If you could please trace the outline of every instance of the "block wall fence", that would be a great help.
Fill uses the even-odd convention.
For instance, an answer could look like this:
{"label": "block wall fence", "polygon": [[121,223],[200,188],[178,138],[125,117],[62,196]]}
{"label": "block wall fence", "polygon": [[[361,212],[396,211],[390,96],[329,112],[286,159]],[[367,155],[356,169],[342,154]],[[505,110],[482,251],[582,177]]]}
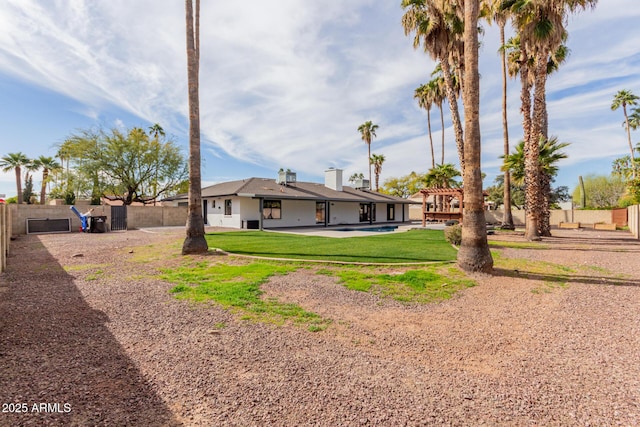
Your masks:
{"label": "block wall fence", "polygon": [[[127,225],[129,229],[148,227],[177,226],[186,226],[187,207],[159,206],[128,206],[127,211]],[[70,206],[62,205],[23,205],[12,204],[8,206],[10,213],[12,231],[13,235],[26,234],[26,219],[31,218],[43,218],[56,219],[69,218],[71,222],[71,228],[72,232],[80,231],[81,223],[79,218],[70,210]],[[80,212],[84,213],[93,208],[92,216],[107,216],[107,225],[111,220],[111,206],[101,205],[91,206],[83,205],[77,207]]]}

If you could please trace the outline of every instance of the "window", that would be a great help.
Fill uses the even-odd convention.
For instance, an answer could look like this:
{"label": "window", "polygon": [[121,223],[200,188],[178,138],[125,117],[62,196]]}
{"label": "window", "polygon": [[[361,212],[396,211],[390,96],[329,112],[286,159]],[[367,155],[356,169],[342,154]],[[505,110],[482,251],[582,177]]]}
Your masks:
{"label": "window", "polygon": [[387,207],[387,220],[395,220],[395,205],[393,204],[388,204]]}
{"label": "window", "polygon": [[281,200],[264,200],[263,205],[263,219],[281,219]]}
{"label": "window", "polygon": [[231,216],[232,214],[232,200],[230,199],[225,199],[224,203],[225,209],[225,210],[224,214],[227,216]]}
{"label": "window", "polygon": [[316,223],[325,223],[326,213],[326,203],[324,202],[316,202]]}

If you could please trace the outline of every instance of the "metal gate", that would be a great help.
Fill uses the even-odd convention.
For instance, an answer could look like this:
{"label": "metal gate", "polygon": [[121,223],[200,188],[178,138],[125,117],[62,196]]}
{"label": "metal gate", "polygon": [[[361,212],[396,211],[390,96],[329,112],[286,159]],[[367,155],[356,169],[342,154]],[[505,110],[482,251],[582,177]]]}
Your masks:
{"label": "metal gate", "polygon": [[127,230],[127,206],[111,206],[111,231]]}

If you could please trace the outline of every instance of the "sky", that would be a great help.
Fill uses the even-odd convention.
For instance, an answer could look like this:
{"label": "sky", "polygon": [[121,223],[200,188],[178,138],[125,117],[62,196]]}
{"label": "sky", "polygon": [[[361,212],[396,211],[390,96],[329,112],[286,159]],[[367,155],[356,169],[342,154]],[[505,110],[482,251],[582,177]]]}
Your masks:
{"label": "sky", "polygon": [[[428,81],[435,64],[421,49],[414,50],[400,23],[403,12],[399,0],[295,0],[227,2],[204,0],[201,12],[200,98],[203,166],[202,175],[204,185],[255,176],[276,178],[279,168],[295,170],[299,181],[322,182],[327,167],[343,168],[345,179],[356,172],[368,173],[367,148],[356,128],[369,119],[380,126],[370,151],[386,156],[380,180],[428,170],[431,164],[426,115],[413,98],[415,88]],[[21,151],[30,157],[55,156],[59,144],[76,131],[96,127],[128,129],[135,126],[146,128],[157,122],[188,153],[188,117],[184,1],[166,0],[3,0],[0,4],[0,156]],[[610,174],[612,160],[629,152],[622,112],[609,109],[615,93],[624,88],[640,94],[640,4],[637,0],[601,0],[596,8],[568,18],[570,58],[547,83],[550,134],[572,144],[565,150],[569,158],[560,162],[556,184],[574,188],[580,175]],[[482,161],[486,187],[498,176],[503,150],[501,111],[501,83],[498,28],[485,25],[480,52]],[[518,80],[510,80],[508,92],[510,138],[513,146],[522,136]],[[449,111],[445,108],[445,162],[458,163]],[[0,172],[0,194],[16,195],[15,174]],[[436,159],[440,159],[439,111],[431,110]]]}

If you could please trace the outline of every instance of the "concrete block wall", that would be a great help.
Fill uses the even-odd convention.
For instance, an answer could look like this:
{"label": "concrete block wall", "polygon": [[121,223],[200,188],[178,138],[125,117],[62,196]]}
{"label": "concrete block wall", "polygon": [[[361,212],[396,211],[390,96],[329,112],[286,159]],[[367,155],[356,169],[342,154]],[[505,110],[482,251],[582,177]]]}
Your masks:
{"label": "concrete block wall", "polygon": [[[45,218],[56,219],[67,218],[71,219],[71,232],[80,232],[81,220],[71,211],[69,206],[63,205],[38,205],[12,204],[7,206],[11,216],[10,224],[13,235],[26,234],[26,219],[31,218]],[[187,207],[157,206],[128,206],[127,211],[127,224],[130,229],[146,227],[181,226],[186,225]],[[107,217],[107,224],[111,224],[111,207],[106,205],[82,206],[77,208],[83,213],[87,212],[90,208],[94,209],[91,215]]]}

